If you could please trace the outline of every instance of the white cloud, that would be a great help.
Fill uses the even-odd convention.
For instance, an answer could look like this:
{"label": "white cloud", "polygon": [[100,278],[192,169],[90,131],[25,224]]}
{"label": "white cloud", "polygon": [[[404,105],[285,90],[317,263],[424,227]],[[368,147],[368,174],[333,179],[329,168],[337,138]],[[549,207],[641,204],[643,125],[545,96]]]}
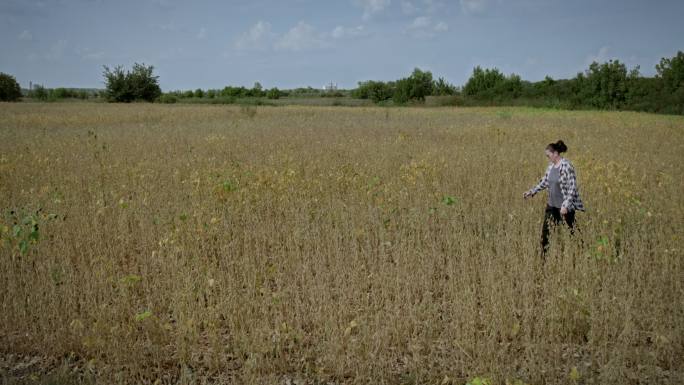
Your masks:
{"label": "white cloud", "polygon": [[284,33],[279,33],[272,31],[271,24],[264,21],[260,21],[255,24],[247,31],[234,40],[234,48],[238,51],[265,51],[269,50],[284,51],[291,51],[296,52],[329,48],[333,39],[353,38],[367,35],[367,33],[364,26],[350,27],[337,26],[330,33],[318,31],[314,26],[301,21]]}
{"label": "white cloud", "polygon": [[368,32],[366,31],[364,26],[361,25],[356,27],[348,27],[338,26],[332,31],[331,36],[336,39],[347,38],[353,38],[367,36]]}
{"label": "white cloud", "polygon": [[418,12],[418,8],[412,3],[409,1],[402,1],[401,6],[402,12],[407,15],[412,15]]}
{"label": "white cloud", "polygon": [[152,28],[155,28],[165,32],[169,32],[178,31],[179,27],[173,22],[168,22],[170,23],[156,24],[152,25]]}
{"label": "white cloud", "polygon": [[99,60],[103,58],[104,56],[104,52],[98,51],[100,52],[95,52],[89,53],[83,56],[84,59],[89,60]]}
{"label": "white cloud", "polygon": [[237,38],[234,42],[234,46],[236,49],[244,51],[249,50],[263,50],[270,47],[275,36],[275,35],[271,30],[271,26],[269,22],[260,21],[253,25],[248,31]]}
{"label": "white cloud", "polygon": [[602,63],[614,58],[613,56],[609,55],[609,51],[610,47],[606,46],[602,46],[596,54],[591,54],[587,56],[585,60],[585,64],[588,65],[594,62]]}
{"label": "white cloud", "polygon": [[431,18],[427,16],[421,16],[415,18],[412,22],[407,28],[406,32],[412,36],[418,38],[430,38],[434,37],[438,33],[444,32],[448,31],[448,23],[441,21],[437,22],[433,22]]}
{"label": "white cloud", "polygon": [[46,54],[45,57],[50,60],[56,60],[62,58],[66,49],[68,42],[62,39],[52,44],[49,50]]}
{"label": "white cloud", "polygon": [[433,13],[437,11],[445,5],[440,1],[434,0],[423,0],[423,2],[425,6],[425,11],[429,13]]}
{"label": "white cloud", "polygon": [[19,40],[22,41],[31,41],[33,37],[30,31],[26,30],[24,30],[18,37]]}
{"label": "white cloud", "polygon": [[374,15],[379,13],[383,11],[391,4],[391,0],[355,0],[356,4],[362,7],[364,11],[363,18],[364,20],[368,20],[374,16]]}
{"label": "white cloud", "polygon": [[199,31],[196,36],[196,38],[201,40],[206,38],[207,36],[207,30],[205,27],[201,27]]}
{"label": "white cloud", "polygon": [[81,48],[76,48],[74,52],[82,58],[80,59],[87,60],[100,60],[104,57],[105,53],[102,51],[94,51],[88,48],[80,49]]}
{"label": "white cloud", "polygon": [[461,9],[465,14],[474,15],[479,15],[484,14],[487,10],[489,6],[490,0],[460,0]]}
{"label": "white cloud", "polygon": [[428,27],[431,23],[431,21],[429,17],[425,16],[416,17],[409,27],[411,29],[423,29]]}
{"label": "white cloud", "polygon": [[448,31],[449,26],[448,25],[446,22],[440,21],[442,22],[438,22],[434,27],[434,30],[437,32],[444,32]]}
{"label": "white cloud", "polygon": [[326,48],[328,45],[323,34],[317,32],[315,28],[304,22],[300,22],[292,28],[275,42],[274,46],[277,50],[290,51],[300,51],[316,49]]}

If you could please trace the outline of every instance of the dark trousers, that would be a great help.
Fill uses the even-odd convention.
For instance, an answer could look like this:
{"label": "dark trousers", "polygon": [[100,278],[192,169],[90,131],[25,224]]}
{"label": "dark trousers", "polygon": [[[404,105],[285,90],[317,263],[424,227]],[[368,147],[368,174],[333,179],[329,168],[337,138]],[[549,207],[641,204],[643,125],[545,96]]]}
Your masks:
{"label": "dark trousers", "polygon": [[541,237],[542,257],[545,257],[547,251],[549,246],[549,234],[551,226],[557,226],[564,222],[570,229],[571,234],[574,234],[575,224],[575,210],[569,210],[567,214],[563,216],[560,212],[560,208],[558,208],[547,205],[545,213]]}

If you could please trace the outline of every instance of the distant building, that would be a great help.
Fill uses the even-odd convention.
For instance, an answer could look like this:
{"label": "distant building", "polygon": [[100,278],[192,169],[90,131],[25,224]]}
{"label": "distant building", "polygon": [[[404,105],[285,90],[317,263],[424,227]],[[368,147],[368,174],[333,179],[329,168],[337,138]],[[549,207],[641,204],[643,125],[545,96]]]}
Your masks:
{"label": "distant building", "polygon": [[323,87],[323,90],[328,92],[337,91],[338,87],[336,83],[333,84],[332,82]]}

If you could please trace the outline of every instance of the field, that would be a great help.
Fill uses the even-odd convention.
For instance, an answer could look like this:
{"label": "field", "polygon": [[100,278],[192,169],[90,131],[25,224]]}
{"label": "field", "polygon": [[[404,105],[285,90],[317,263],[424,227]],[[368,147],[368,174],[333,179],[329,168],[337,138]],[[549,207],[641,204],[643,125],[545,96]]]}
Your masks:
{"label": "field", "polygon": [[[0,354],[3,358],[0,374],[9,383],[40,383],[55,369],[69,382],[134,383],[343,384],[463,384],[488,379],[493,384],[667,384],[684,383],[684,268],[682,261],[684,242],[684,118],[625,112],[574,112],[518,108],[255,107],[251,106],[58,104],[0,104]],[[546,195],[523,201],[522,193],[538,182],[546,166],[544,147],[560,138],[567,142],[587,211],[577,215],[580,232],[571,237],[566,229],[555,229],[546,263],[539,256],[539,239]]]}

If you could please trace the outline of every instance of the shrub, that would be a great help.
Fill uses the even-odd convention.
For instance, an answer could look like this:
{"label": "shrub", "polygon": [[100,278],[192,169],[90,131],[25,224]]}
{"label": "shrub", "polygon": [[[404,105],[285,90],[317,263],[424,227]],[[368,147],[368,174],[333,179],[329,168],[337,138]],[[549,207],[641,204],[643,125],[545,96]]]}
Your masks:
{"label": "shrub", "polygon": [[663,90],[665,94],[663,98],[667,108],[667,112],[682,114],[684,113],[684,52],[678,51],[677,55],[672,58],[662,58],[660,62],[656,67],[657,73],[657,77],[662,81]]}
{"label": "shrub", "polygon": [[122,66],[118,66],[111,70],[106,66],[104,66],[104,73],[106,88],[106,97],[109,102],[130,102],[140,100],[152,102],[161,96],[161,90],[158,84],[158,76],[153,76],[153,66],[146,66],[142,64],[135,63],[131,72],[125,71]]}
{"label": "shrub", "polygon": [[167,94],[163,94],[159,97],[158,102],[168,104],[172,104],[177,102],[177,98],[174,94],[168,93]]}
{"label": "shrub", "polygon": [[376,103],[390,99],[394,96],[394,90],[393,83],[387,83],[379,81],[367,81],[363,82],[359,82],[359,87],[352,91],[352,97],[360,99],[369,99]]}
{"label": "shrub", "polygon": [[32,98],[43,101],[47,101],[49,96],[48,90],[44,87],[40,85],[35,85],[31,91],[29,92],[29,96]]}
{"label": "shrub", "polygon": [[73,94],[71,90],[64,88],[55,88],[50,91],[50,99],[59,99],[72,98],[74,94]]}
{"label": "shrub", "polygon": [[659,64],[656,65],[657,76],[662,79],[666,92],[674,93],[684,86],[684,52],[678,51],[676,55],[672,58],[662,58]]}
{"label": "shrub", "polygon": [[480,66],[476,66],[473,71],[473,73],[464,87],[464,93],[469,96],[481,95],[492,91],[506,81],[505,76],[496,68],[483,70]]}
{"label": "shrub", "polygon": [[580,95],[590,106],[600,108],[619,108],[625,104],[628,91],[628,72],[625,65],[617,60],[608,60],[610,61],[600,64],[594,61],[589,67],[581,81]]}
{"label": "shrub", "polygon": [[2,73],[0,71],[0,101],[19,101],[22,95],[20,86],[14,77],[8,74]]}
{"label": "shrub", "polygon": [[424,101],[426,96],[431,95],[433,90],[433,84],[432,73],[428,71],[422,71],[417,67],[408,78],[401,79],[397,81],[393,98],[394,102],[398,104],[403,104],[413,100]]}
{"label": "shrub", "polygon": [[437,96],[454,95],[457,91],[455,86],[447,82],[444,78],[440,77],[437,81],[434,82],[432,95]]}
{"label": "shrub", "polygon": [[268,99],[279,99],[281,95],[280,96],[280,92],[278,88],[274,87],[269,90],[266,95]]}
{"label": "shrub", "polygon": [[239,98],[248,96],[248,90],[244,87],[239,87],[225,86],[222,91],[221,89],[220,95],[224,97],[226,97]]}

